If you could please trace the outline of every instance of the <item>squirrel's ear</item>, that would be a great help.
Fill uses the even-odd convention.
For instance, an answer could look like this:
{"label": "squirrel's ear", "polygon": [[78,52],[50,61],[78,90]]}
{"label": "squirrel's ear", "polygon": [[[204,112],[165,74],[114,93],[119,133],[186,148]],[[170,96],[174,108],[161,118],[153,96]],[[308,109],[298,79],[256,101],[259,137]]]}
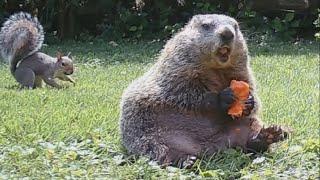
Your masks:
{"label": "squirrel's ear", "polygon": [[57,61],[61,61],[62,59],[62,53],[61,52],[57,52]]}
{"label": "squirrel's ear", "polygon": [[68,56],[71,60],[72,58],[71,53],[70,51],[67,55],[67,58]]}

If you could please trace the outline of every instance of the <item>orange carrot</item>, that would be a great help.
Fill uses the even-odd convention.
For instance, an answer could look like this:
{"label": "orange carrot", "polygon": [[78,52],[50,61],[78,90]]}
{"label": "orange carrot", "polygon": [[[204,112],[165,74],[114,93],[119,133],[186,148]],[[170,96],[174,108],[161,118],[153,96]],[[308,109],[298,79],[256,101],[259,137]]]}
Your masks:
{"label": "orange carrot", "polygon": [[249,86],[246,82],[242,81],[231,80],[230,87],[231,88],[235,96],[236,100],[231,106],[228,111],[228,114],[234,117],[240,117],[242,114],[245,107],[245,101],[248,99],[249,95]]}

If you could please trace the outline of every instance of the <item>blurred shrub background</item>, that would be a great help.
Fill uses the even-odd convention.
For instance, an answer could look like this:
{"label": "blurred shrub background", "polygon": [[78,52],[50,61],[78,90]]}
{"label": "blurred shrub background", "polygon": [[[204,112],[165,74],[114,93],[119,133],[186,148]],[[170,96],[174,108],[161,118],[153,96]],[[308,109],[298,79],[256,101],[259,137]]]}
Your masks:
{"label": "blurred shrub background", "polygon": [[38,17],[45,28],[47,41],[51,41],[68,39],[85,40],[96,38],[111,40],[123,38],[138,39],[144,38],[151,39],[159,39],[166,38],[183,26],[193,14],[206,13],[222,13],[235,17],[240,23],[242,29],[249,36],[267,34],[285,40],[289,40],[303,38],[311,39],[320,36],[319,31],[320,26],[319,13],[319,0],[219,0],[199,0],[195,1],[185,0],[163,0],[159,1],[155,0],[77,0],[4,0],[0,2],[0,22],[2,23],[10,14],[20,11],[26,11]]}

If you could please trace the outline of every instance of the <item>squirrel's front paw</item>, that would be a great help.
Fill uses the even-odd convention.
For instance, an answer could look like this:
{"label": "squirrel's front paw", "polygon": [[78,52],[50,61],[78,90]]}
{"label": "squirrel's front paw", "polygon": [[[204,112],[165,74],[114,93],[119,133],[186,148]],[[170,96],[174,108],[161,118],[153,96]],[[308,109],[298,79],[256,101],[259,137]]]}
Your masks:
{"label": "squirrel's front paw", "polygon": [[229,111],[228,110],[235,101],[236,99],[234,94],[231,88],[229,87],[227,88],[226,88],[222,91],[220,92],[219,97],[219,101],[221,109],[225,112]]}

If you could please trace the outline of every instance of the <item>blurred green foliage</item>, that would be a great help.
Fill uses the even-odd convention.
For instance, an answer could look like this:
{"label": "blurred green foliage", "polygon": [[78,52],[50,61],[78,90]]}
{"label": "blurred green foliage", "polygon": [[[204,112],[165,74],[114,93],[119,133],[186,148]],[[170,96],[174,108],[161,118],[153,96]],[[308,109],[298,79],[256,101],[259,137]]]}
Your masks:
{"label": "blurred green foliage", "polygon": [[136,39],[145,38],[164,38],[170,36],[182,27],[194,14],[215,13],[223,13],[234,17],[240,22],[242,29],[254,32],[258,30],[273,34],[283,39],[290,39],[307,36],[312,37],[317,32],[316,28],[319,28],[319,20],[317,20],[319,13],[315,7],[319,4],[310,0],[309,7],[302,10],[284,10],[280,7],[277,9],[268,9],[268,3],[264,9],[259,9],[255,8],[254,1],[246,0],[199,0],[195,1],[179,0],[175,1],[165,0],[161,1],[151,0],[122,0],[124,1],[115,0],[13,0],[0,1],[0,22],[2,22],[11,14],[18,11],[26,11],[38,16],[47,33],[46,38],[50,41],[70,38],[84,40],[97,37],[109,40],[120,38],[132,38]]}

